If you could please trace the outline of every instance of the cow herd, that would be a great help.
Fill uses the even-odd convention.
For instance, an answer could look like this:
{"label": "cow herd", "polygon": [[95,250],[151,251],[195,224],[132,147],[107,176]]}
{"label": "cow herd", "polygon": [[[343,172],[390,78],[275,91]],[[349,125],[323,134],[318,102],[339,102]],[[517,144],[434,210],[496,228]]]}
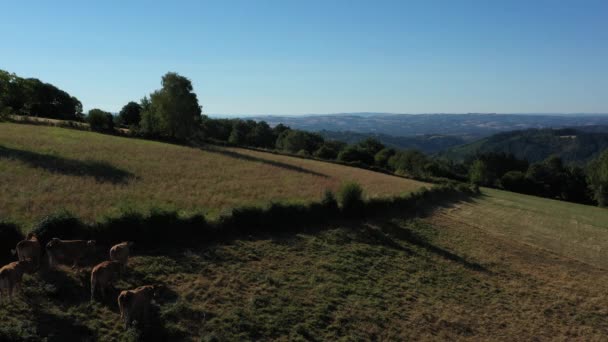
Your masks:
{"label": "cow herd", "polygon": [[[42,251],[40,242],[36,234],[30,233],[25,240],[19,242],[12,252],[17,255],[18,260],[0,268],[0,301],[4,301],[5,296],[11,301],[15,290],[20,290],[23,273],[34,273],[40,268]],[[109,260],[100,263],[93,267],[90,279],[91,301],[95,300],[96,294],[105,299],[122,272],[127,266],[132,242],[123,242],[112,247],[109,253]],[[117,299],[121,317],[126,329],[132,326],[134,321],[143,324],[148,323],[151,304],[156,294],[156,287],[152,285],[146,285],[130,290],[121,291]],[[50,268],[54,268],[59,263],[70,265],[74,268],[78,267],[86,255],[94,251],[96,243],[94,240],[61,240],[53,237],[46,245],[46,249]]]}

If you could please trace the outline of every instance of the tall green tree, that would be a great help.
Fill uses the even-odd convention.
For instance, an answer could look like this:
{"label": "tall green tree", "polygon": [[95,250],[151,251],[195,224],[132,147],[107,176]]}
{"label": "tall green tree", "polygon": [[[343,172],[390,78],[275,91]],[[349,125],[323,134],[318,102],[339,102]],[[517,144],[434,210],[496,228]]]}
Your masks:
{"label": "tall green tree", "polygon": [[111,113],[98,109],[91,109],[88,113],[86,119],[90,126],[91,130],[96,131],[102,131],[108,132],[113,130],[114,128],[113,116]]}
{"label": "tall green tree", "polygon": [[118,118],[119,122],[124,125],[128,126],[139,125],[141,120],[141,116],[142,106],[135,102],[131,101],[124,106],[119,113]]}
{"label": "tall green tree", "polygon": [[488,168],[485,162],[479,159],[474,161],[469,170],[469,179],[472,184],[479,185],[489,185],[489,173]]}
{"label": "tall green tree", "polygon": [[594,200],[596,200],[599,206],[604,207],[608,206],[608,150],[604,150],[600,155],[600,156],[590,162],[588,166],[588,170],[587,174],[589,186],[592,192]]}
{"label": "tall green tree", "polygon": [[150,94],[149,106],[143,106],[142,115],[141,126],[144,133],[164,136],[179,139],[185,139],[191,136],[198,127],[201,121],[202,109],[198,102],[197,96],[193,91],[192,82],[187,78],[179,75],[173,72],[169,72],[162,77],[162,88]]}

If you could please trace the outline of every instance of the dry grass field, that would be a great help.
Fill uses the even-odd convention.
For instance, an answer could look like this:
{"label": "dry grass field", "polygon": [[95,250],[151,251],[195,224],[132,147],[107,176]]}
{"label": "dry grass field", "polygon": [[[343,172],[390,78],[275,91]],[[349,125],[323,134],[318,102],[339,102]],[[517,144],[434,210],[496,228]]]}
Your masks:
{"label": "dry grass field", "polygon": [[[44,265],[38,273],[25,276],[22,293],[13,302],[0,304],[0,340],[53,341],[138,341],[137,331],[122,329],[115,297],[118,291],[146,284],[162,284],[154,323],[149,334],[138,339],[172,341],[323,340],[569,340],[602,341],[608,334],[608,280],[606,251],[608,244],[608,210],[484,188],[480,196],[456,198],[415,210],[424,217],[382,217],[363,222],[341,221],[307,229],[298,233],[254,234],[235,240],[194,245],[186,249],[169,246],[153,249],[135,248],[128,270],[121,277],[112,296],[105,301],[89,302],[89,276],[91,265],[107,258],[107,248],[102,245],[83,269],[50,270]],[[0,124],[0,206],[2,216],[28,223],[40,215],[63,207],[89,220],[127,206],[142,209],[151,206],[167,206],[187,211],[216,210],[273,200],[304,201],[319,198],[325,188],[335,189],[343,179],[358,180],[372,197],[411,191],[426,184],[343,166],[240,149],[201,150],[160,143],[48,127]]]}
{"label": "dry grass field", "polygon": [[[187,250],[171,249],[136,251],[128,271],[117,284],[119,290],[145,283],[164,284],[166,288],[158,300],[158,318],[153,337],[166,340],[210,341],[287,340],[548,340],[603,340],[608,333],[608,275],[603,269],[473,226],[450,220],[443,212],[447,207],[423,219],[389,218],[362,223],[346,223],[332,225],[315,232],[266,236],[253,236],[228,243],[205,245]],[[0,337],[36,340],[46,336],[49,341],[94,340],[118,341],[134,339],[133,331],[123,331],[114,299],[90,304],[88,296],[87,272],[90,267],[78,273],[67,268],[58,271],[44,271],[25,278],[24,291],[26,297],[0,307]],[[466,203],[455,203],[452,209]]]}
{"label": "dry grass field", "polygon": [[111,136],[82,131],[53,127],[0,123],[0,217],[23,224],[31,224],[46,215],[63,208],[88,221],[95,220],[104,215],[112,215],[126,208],[145,211],[152,207],[178,210],[186,213],[203,212],[213,217],[224,210],[243,205],[263,205],[271,201],[303,202],[320,199],[326,189],[336,190],[343,181],[355,181],[360,183],[369,197],[407,193],[429,184],[360,169],[321,162],[246,150],[214,147],[205,150],[151,141]]}

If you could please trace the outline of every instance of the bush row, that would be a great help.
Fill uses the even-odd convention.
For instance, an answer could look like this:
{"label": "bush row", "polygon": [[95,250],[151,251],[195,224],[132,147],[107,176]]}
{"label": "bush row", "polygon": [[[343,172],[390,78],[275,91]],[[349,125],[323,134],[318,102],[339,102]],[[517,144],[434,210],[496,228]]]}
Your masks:
{"label": "bush row", "polygon": [[[94,239],[99,243],[108,245],[123,241],[136,241],[138,245],[153,246],[172,244],[186,244],[203,241],[214,241],[261,233],[295,232],[322,224],[332,220],[371,217],[395,210],[402,212],[409,210],[417,211],[422,205],[433,205],[436,201],[463,194],[469,195],[479,191],[467,184],[452,182],[400,196],[364,200],[361,187],[353,183],[344,185],[338,195],[341,204],[329,190],[321,201],[303,204],[272,203],[264,207],[238,207],[220,216],[217,220],[209,221],[202,215],[184,217],[173,211],[154,209],[147,213],[127,211],[118,216],[105,218],[93,224],[86,224],[68,212],[63,211],[47,217],[37,224],[33,230],[39,237],[43,246],[54,237],[65,239]],[[2,253],[11,249],[23,236],[19,228],[15,224],[0,223],[0,233]]]}

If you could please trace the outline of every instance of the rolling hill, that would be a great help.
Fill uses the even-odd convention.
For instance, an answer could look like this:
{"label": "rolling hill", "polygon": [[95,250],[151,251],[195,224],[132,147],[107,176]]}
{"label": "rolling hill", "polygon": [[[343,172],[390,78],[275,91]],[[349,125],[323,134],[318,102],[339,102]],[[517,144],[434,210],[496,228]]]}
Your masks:
{"label": "rolling hill", "polygon": [[500,133],[476,141],[471,143],[451,148],[437,154],[448,159],[461,161],[473,156],[477,153],[494,152],[501,152],[510,153],[521,159],[526,159],[531,162],[541,161],[552,155],[557,155],[567,162],[584,163],[595,157],[601,152],[608,147],[608,133],[603,126],[593,126],[585,128],[548,129],[533,129]]}
{"label": "rolling hill", "polygon": [[355,144],[370,137],[377,139],[386,146],[398,149],[415,149],[427,153],[435,153],[456,146],[463,144],[471,140],[463,137],[444,135],[433,135],[433,134],[414,136],[393,136],[384,134],[368,133],[360,133],[345,131],[340,132],[323,130],[319,132],[326,139],[342,141],[351,144]]}
{"label": "rolling hill", "polygon": [[[342,219],[296,230],[285,227],[283,232],[246,234],[222,241],[193,241],[186,247],[172,244],[172,227],[167,226],[167,241],[152,248],[136,245],[127,270],[120,278],[113,293],[145,284],[162,284],[156,306],[156,319],[146,340],[314,340],[602,340],[608,333],[607,261],[608,210],[484,188],[479,196],[459,196],[433,202],[419,202],[412,208],[361,219]],[[120,209],[120,198],[129,198],[131,207],[169,206],[185,210],[218,212],[229,206],[273,200],[306,201],[319,198],[326,187],[331,188],[350,178],[360,182],[371,196],[383,196],[417,189],[426,184],[344,166],[241,149],[211,148],[204,150],[156,142],[39,126],[0,124],[0,214],[28,225],[39,215],[65,206],[87,220]],[[107,340],[120,341],[140,339],[135,330],[124,331],[114,296],[104,301],[90,302],[88,280],[92,264],[107,258],[107,250],[101,248],[81,270],[43,268],[39,273],[24,276],[23,295],[12,302],[0,304],[0,340],[51,341]]]}
{"label": "rolling hill", "polygon": [[373,113],[347,113],[328,115],[260,116],[248,117],[257,120],[263,120],[272,125],[282,123],[294,128],[310,131],[346,131],[369,134],[384,134],[394,136],[445,135],[469,138],[479,138],[502,132],[526,129],[559,128],[579,126],[608,125],[608,115],[594,114],[573,114],[569,115],[551,114],[479,114],[475,113],[465,114],[395,114]]}
{"label": "rolling hill", "polygon": [[[438,208],[429,207],[421,217],[398,215],[359,222],[338,222],[310,229],[306,232],[251,236],[224,243],[204,243],[189,249],[169,247],[150,250],[136,249],[127,272],[116,285],[120,290],[144,283],[164,284],[165,289],[157,300],[159,318],[154,327],[154,340],[330,340],[347,339],[370,340],[478,340],[482,339],[529,340],[601,340],[608,332],[606,253],[608,210],[485,189],[482,197],[445,203]],[[6,339],[64,341],[95,339],[114,341],[136,339],[132,331],[123,331],[114,300],[89,303],[87,279],[89,267],[77,272],[65,268],[58,271],[44,271],[25,277],[23,289],[27,299],[0,306],[0,336]],[[98,259],[105,258],[101,250]]]}
{"label": "rolling hill", "polygon": [[320,199],[326,189],[335,190],[345,181],[358,181],[370,197],[410,192],[428,184],[351,167],[242,149],[214,147],[210,146],[204,150],[151,141],[119,137],[53,127],[0,123],[0,216],[13,221],[30,224],[59,209],[65,209],[88,221],[128,209],[145,210],[154,207],[192,213],[201,212],[213,216],[237,206],[266,204],[271,201],[305,202]]}

